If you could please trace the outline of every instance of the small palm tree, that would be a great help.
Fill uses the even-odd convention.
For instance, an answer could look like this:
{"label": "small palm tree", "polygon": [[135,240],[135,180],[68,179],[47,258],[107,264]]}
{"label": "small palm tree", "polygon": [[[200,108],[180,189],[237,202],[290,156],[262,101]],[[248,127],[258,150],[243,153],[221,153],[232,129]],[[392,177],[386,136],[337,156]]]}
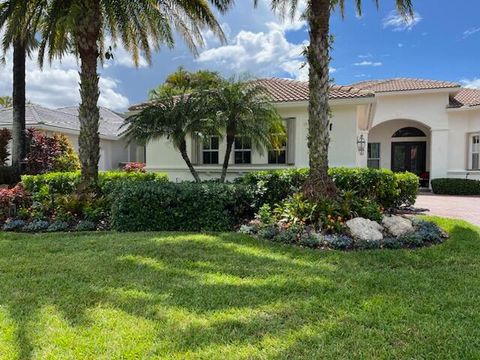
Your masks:
{"label": "small palm tree", "polygon": [[[225,83],[216,90],[211,93],[213,99],[209,103],[212,112],[225,130],[226,134],[226,149],[220,181],[224,182],[226,178],[228,168],[232,150],[236,137],[241,136],[249,139],[254,147],[262,154],[265,147],[277,149],[279,146],[278,142],[285,133],[285,129],[283,125],[282,119],[272,104],[266,89],[254,82],[230,81]],[[277,134],[273,138],[272,134]]]}
{"label": "small palm tree", "polygon": [[51,61],[56,58],[60,58],[67,53],[72,52],[80,58],[80,90],[81,102],[79,108],[80,131],[79,138],[79,150],[81,165],[82,181],[80,191],[94,186],[98,177],[99,145],[99,109],[97,104],[99,96],[99,77],[97,71],[97,62],[111,58],[113,52],[105,41],[107,35],[111,38],[113,49],[119,41],[132,55],[134,63],[138,65],[141,54],[145,56],[148,62],[151,62],[152,49],[159,49],[160,45],[174,46],[173,28],[177,30],[190,48],[195,54],[198,45],[203,45],[202,28],[209,28],[223,41],[224,35],[210,7],[208,2],[221,12],[225,12],[232,4],[233,0],[191,0],[187,1],[181,0],[164,1],[150,0],[7,0],[12,3],[28,3],[32,8],[35,15],[41,14],[39,33],[41,37],[39,49],[39,61],[42,66],[45,58]]}
{"label": "small palm tree", "polygon": [[0,99],[0,106],[3,108],[11,108],[13,106],[13,102],[11,97],[9,96],[1,96]]}
{"label": "small palm tree", "polygon": [[208,97],[201,93],[191,93],[193,94],[171,95],[158,98],[138,113],[128,117],[123,125],[126,129],[123,135],[129,142],[134,141],[141,144],[146,144],[150,141],[161,138],[167,138],[180,153],[196,182],[202,181],[192,163],[187,151],[187,136],[219,135],[218,131],[218,127],[213,120],[209,119],[206,113]]}
{"label": "small palm tree", "polygon": [[[314,199],[323,196],[332,196],[336,194],[336,189],[332,179],[328,175],[328,151],[330,140],[329,130],[330,112],[328,101],[328,96],[330,84],[329,71],[331,39],[330,32],[330,18],[333,11],[338,7],[343,15],[345,6],[345,0],[308,0],[304,16],[308,22],[310,43],[305,52],[309,68],[309,106],[308,139],[310,175],[304,187],[304,192],[306,196]],[[283,15],[289,12],[291,16],[295,16],[300,0],[270,0],[272,9],[279,12]],[[413,16],[412,0],[394,0],[398,10],[404,17]],[[361,15],[362,5],[362,0],[355,0],[357,12]],[[380,1],[373,0],[378,7]],[[259,0],[254,0],[256,6]]]}

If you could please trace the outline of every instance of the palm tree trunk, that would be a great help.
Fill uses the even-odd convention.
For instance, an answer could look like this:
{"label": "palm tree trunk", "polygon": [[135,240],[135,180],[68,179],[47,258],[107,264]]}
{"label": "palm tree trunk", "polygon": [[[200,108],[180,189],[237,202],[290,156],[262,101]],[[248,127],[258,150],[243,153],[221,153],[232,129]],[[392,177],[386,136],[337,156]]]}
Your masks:
{"label": "palm tree trunk", "polygon": [[227,130],[226,145],[226,150],[225,154],[222,168],[222,172],[220,180],[221,184],[225,182],[231,154],[235,138],[235,135],[231,133]]}
{"label": "palm tree trunk", "polygon": [[81,61],[80,80],[80,88],[81,102],[79,108],[80,131],[78,143],[79,143],[79,155],[81,166],[81,182],[79,190],[84,193],[89,189],[95,189],[98,176],[99,148],[99,118],[100,118],[98,105],[99,91],[99,77],[97,73],[97,61],[99,57],[99,50],[97,42],[100,35],[101,23],[100,10],[98,1],[86,1],[85,7],[78,25],[77,36],[79,57]]}
{"label": "palm tree trunk", "polygon": [[310,42],[307,54],[309,65],[309,116],[308,125],[309,129],[308,140],[309,153],[310,175],[304,186],[303,191],[308,198],[317,199],[322,196],[334,196],[337,191],[332,179],[328,175],[328,152],[330,140],[329,130],[330,112],[328,101],[328,97],[330,84],[329,73],[330,51],[330,40],[329,27],[331,6],[329,0],[311,1],[310,9],[308,15]]}
{"label": "palm tree trunk", "polygon": [[187,165],[190,171],[196,182],[201,182],[201,180],[197,172],[192,164],[188,155],[187,150],[186,142],[184,139],[179,146],[179,150],[183,159]]}
{"label": "palm tree trunk", "polygon": [[25,157],[26,153],[25,128],[25,107],[26,99],[25,92],[26,83],[25,79],[26,67],[26,51],[25,44],[19,40],[14,43],[13,50],[13,92],[12,96],[13,100],[12,148],[11,154],[12,156],[12,165],[20,175],[22,161]]}

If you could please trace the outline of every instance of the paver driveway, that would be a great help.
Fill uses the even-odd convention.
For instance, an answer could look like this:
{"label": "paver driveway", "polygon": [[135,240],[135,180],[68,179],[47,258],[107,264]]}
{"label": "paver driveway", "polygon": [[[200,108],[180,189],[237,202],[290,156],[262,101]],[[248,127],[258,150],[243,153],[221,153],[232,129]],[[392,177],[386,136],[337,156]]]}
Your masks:
{"label": "paver driveway", "polygon": [[428,194],[426,195],[419,195],[416,202],[415,207],[420,208],[425,208],[431,210],[426,214],[451,218],[462,219],[470,222],[480,227],[480,197],[451,196],[437,195],[432,195]]}

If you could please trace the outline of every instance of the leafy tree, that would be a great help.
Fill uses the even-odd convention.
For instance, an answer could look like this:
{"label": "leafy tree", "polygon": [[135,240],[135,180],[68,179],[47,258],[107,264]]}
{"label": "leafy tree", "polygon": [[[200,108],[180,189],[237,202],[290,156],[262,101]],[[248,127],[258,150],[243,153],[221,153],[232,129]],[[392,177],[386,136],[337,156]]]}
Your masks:
{"label": "leafy tree", "polygon": [[80,164],[77,152],[74,149],[70,141],[65,135],[61,134],[54,134],[53,138],[57,145],[59,149],[59,156],[54,159],[52,166],[52,171],[59,172],[67,172],[76,171],[80,169]]}
{"label": "leafy tree", "polygon": [[19,173],[21,169],[21,163],[25,156],[26,152],[26,136],[25,132],[26,126],[25,122],[26,88],[26,57],[31,55],[31,51],[38,45],[35,35],[40,18],[40,14],[35,12],[35,8],[32,1],[27,1],[7,0],[0,4],[0,29],[4,28],[4,35],[2,41],[2,48],[3,52],[2,61],[8,48],[13,47],[13,90],[11,102],[9,107],[13,107],[12,138],[12,165]]}
{"label": "leafy tree", "polygon": [[[343,17],[345,6],[345,0],[308,0],[304,16],[308,23],[310,43],[305,52],[309,68],[309,107],[308,138],[310,175],[304,186],[304,192],[306,196],[314,199],[323,196],[331,196],[337,193],[332,179],[328,176],[328,151],[330,139],[329,131],[330,111],[328,100],[328,96],[330,84],[329,71],[331,39],[330,28],[330,18],[333,11],[338,7]],[[279,12],[283,15],[289,12],[291,16],[295,16],[300,0],[270,0],[272,9]],[[413,15],[412,0],[394,0],[399,13],[406,17]],[[362,5],[362,0],[355,0],[357,12],[361,15]],[[380,0],[374,0],[378,7]],[[256,6],[259,0],[254,0]]]}
{"label": "leafy tree", "polygon": [[[165,1],[149,0],[32,0],[10,0],[7,2],[16,4],[27,3],[35,10],[31,13],[41,17],[39,31],[41,38],[39,49],[39,61],[42,66],[45,59],[52,60],[72,51],[80,60],[80,90],[81,102],[79,108],[80,131],[79,140],[79,148],[82,178],[81,190],[94,187],[98,176],[99,146],[99,109],[97,104],[99,96],[99,77],[97,71],[97,62],[114,57],[113,51],[119,41],[131,54],[135,64],[139,64],[140,54],[144,55],[147,61],[151,62],[152,49],[157,49],[164,44],[173,48],[174,42],[173,28],[177,30],[190,48],[195,54],[198,45],[203,45],[202,28],[209,28],[224,42],[224,35],[210,7],[209,3],[221,12],[225,12],[233,4],[233,0],[192,0],[188,1],[180,0]],[[107,34],[111,40],[111,46],[107,46],[105,42]]]}
{"label": "leafy tree", "polygon": [[5,108],[9,108],[13,106],[12,98],[9,96],[4,96],[0,97],[0,107]]}
{"label": "leafy tree", "polygon": [[9,143],[12,137],[9,129],[4,128],[0,130],[0,166],[5,166],[10,155],[8,148]]}
{"label": "leafy tree", "polygon": [[218,126],[213,120],[208,118],[208,97],[202,92],[195,92],[190,94],[172,95],[161,97],[152,102],[139,112],[128,117],[123,125],[126,129],[123,136],[129,141],[135,141],[142,144],[145,144],[152,140],[165,137],[171,141],[173,145],[180,153],[196,182],[202,181],[192,163],[187,151],[187,136],[201,137],[205,135],[218,135]]}
{"label": "leafy tree", "polygon": [[184,93],[188,93],[197,90],[204,90],[218,87],[222,82],[223,80],[218,73],[206,70],[199,70],[195,72],[190,72],[181,67],[179,67],[176,71],[168,76],[163,84],[160,85],[156,88],[149,91],[149,99],[152,100],[173,94],[179,95]]}
{"label": "leafy tree", "polygon": [[[221,182],[225,181],[232,151],[236,136],[240,136],[248,138],[257,150],[262,154],[265,147],[270,148],[279,149],[278,141],[282,141],[282,135],[285,135],[285,129],[282,122],[282,119],[272,104],[266,89],[254,82],[233,81],[225,82],[218,88],[212,91],[211,95],[212,101],[209,102],[210,110],[211,114],[217,118],[219,124],[225,129],[226,139],[226,150],[222,168]],[[273,133],[278,134],[272,138]]]}

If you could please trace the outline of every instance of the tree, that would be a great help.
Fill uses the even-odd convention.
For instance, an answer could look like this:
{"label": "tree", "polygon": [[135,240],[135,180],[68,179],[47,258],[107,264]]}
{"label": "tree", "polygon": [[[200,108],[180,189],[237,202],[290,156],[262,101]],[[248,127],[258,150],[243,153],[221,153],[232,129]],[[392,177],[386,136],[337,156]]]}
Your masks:
{"label": "tree", "polygon": [[[265,89],[254,82],[232,81],[225,82],[217,89],[212,92],[212,101],[209,103],[211,111],[225,130],[226,140],[226,150],[222,168],[222,172],[220,181],[224,182],[226,177],[232,150],[236,136],[241,136],[249,139],[254,147],[262,154],[265,147],[269,148],[278,149],[279,147],[278,141],[281,141],[281,137],[285,135],[285,129],[282,122],[282,119],[272,104],[269,96]],[[277,134],[273,138],[272,134]]]}
{"label": "tree", "polygon": [[130,116],[126,119],[123,127],[126,129],[123,135],[129,142],[134,141],[146,145],[149,141],[164,137],[170,140],[174,146],[180,153],[196,182],[200,182],[201,180],[191,161],[187,151],[187,144],[186,140],[188,135],[195,137],[201,137],[205,135],[218,135],[218,125],[213,120],[208,118],[207,106],[208,98],[204,93],[196,92],[191,94],[173,95],[157,98],[155,102],[148,105],[138,113]]}
{"label": "tree", "polygon": [[[329,131],[330,111],[328,101],[328,96],[330,84],[329,71],[331,39],[330,30],[330,15],[338,7],[344,15],[345,0],[308,0],[304,16],[308,22],[310,43],[304,52],[309,66],[309,106],[308,139],[310,174],[304,186],[304,194],[309,198],[315,199],[324,196],[332,196],[336,194],[336,189],[332,179],[328,175],[328,151],[330,139]],[[285,14],[288,10],[292,17],[295,16],[300,0],[271,0],[271,6],[273,10]],[[413,15],[412,0],[394,0],[399,13],[406,17]],[[361,16],[362,0],[355,0],[357,11]],[[380,0],[374,0],[377,6]],[[256,6],[259,0],[254,0]]]}
{"label": "tree", "polygon": [[9,96],[1,96],[0,99],[0,107],[5,108],[9,108],[13,106],[12,98]]}
{"label": "tree", "polygon": [[183,67],[179,67],[175,72],[171,74],[166,78],[165,82],[149,92],[149,100],[154,100],[162,97],[172,95],[170,94],[178,95],[191,92],[197,90],[203,90],[216,88],[224,81],[218,73],[206,70],[199,70],[195,72],[186,71]]}
{"label": "tree", "polygon": [[[177,30],[190,48],[195,54],[198,45],[203,45],[202,29],[208,28],[224,42],[224,35],[208,3],[223,13],[233,4],[233,0],[189,0],[160,1],[154,0],[66,0],[8,0],[13,3],[28,3],[35,9],[34,14],[41,14],[42,19],[39,29],[41,38],[39,49],[39,61],[42,66],[46,58],[50,61],[72,51],[80,60],[80,92],[81,102],[79,108],[80,131],[79,138],[79,148],[82,178],[80,191],[95,187],[98,176],[99,146],[99,109],[97,104],[99,96],[99,76],[97,72],[97,62],[112,58],[114,50],[118,42],[131,53],[134,63],[138,65],[141,53],[151,63],[152,49],[158,49],[163,44],[173,48],[174,42],[173,27]],[[111,46],[106,47],[107,34],[111,40]]]}
{"label": "tree", "polygon": [[19,1],[11,0],[0,4],[0,28],[4,28],[5,32],[2,41],[3,59],[8,49],[13,46],[13,84],[12,101],[11,106],[13,107],[12,132],[12,165],[20,174],[21,168],[21,163],[25,157],[26,153],[26,122],[25,118],[26,92],[26,57],[31,55],[31,51],[36,47],[38,42],[35,38],[36,31],[40,18],[40,14],[34,12],[33,1]]}

